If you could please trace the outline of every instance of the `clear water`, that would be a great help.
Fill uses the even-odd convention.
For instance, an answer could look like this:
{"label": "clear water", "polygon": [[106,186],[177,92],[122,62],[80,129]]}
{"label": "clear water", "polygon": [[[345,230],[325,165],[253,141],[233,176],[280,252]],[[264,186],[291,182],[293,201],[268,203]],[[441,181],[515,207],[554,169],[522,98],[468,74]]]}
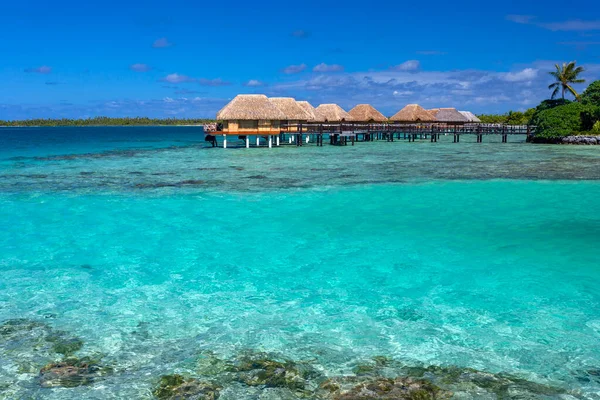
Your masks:
{"label": "clear water", "polygon": [[600,368],[600,266],[597,247],[600,236],[600,147],[530,146],[515,137],[512,143],[430,142],[360,143],[353,147],[314,146],[252,149],[207,149],[197,128],[0,129],[0,322],[17,317],[41,321],[85,340],[78,355],[99,354],[119,372],[96,385],[73,388],[45,389],[36,384],[38,363],[28,370],[21,365],[34,359],[34,350],[0,344],[0,398],[151,398],[151,390],[161,373],[193,372],[198,354],[208,350],[226,358],[246,349],[275,352],[293,360],[312,360],[326,375],[349,374],[355,365],[380,354],[410,363],[465,366],[492,372],[506,371],[528,379],[580,391],[585,398],[600,398],[600,384],[577,379],[581,371]]}

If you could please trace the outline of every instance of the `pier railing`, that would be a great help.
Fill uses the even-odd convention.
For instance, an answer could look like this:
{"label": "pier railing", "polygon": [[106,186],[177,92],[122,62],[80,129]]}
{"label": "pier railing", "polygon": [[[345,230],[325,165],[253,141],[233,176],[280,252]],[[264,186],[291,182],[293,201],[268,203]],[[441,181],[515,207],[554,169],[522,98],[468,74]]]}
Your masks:
{"label": "pier railing", "polygon": [[[482,143],[485,135],[500,135],[502,143],[508,143],[508,135],[526,135],[526,141],[530,141],[535,133],[535,126],[527,125],[512,125],[473,123],[460,124],[444,123],[373,123],[339,122],[337,123],[296,123],[292,124],[282,123],[278,131],[266,133],[260,131],[252,132],[239,132],[238,136],[245,141],[246,147],[250,147],[250,136],[256,137],[257,146],[260,146],[262,136],[271,148],[275,137],[275,145],[279,146],[281,140],[285,144],[294,144],[301,147],[304,143],[312,142],[322,147],[324,137],[327,137],[331,145],[344,145],[377,140],[386,140],[391,142],[402,139],[412,142],[424,139],[436,143],[441,136],[453,135],[453,142],[460,142],[461,135],[475,135],[477,143]],[[223,135],[223,147],[227,146],[227,136],[237,135],[235,132],[222,132],[218,131],[207,131],[207,140],[212,142],[213,146],[217,145],[217,136]]]}

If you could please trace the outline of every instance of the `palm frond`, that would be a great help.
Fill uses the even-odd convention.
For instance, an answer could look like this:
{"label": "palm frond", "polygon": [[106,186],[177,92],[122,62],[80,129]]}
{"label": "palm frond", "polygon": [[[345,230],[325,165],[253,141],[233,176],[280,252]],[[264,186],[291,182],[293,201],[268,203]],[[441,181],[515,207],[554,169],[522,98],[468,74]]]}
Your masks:
{"label": "palm frond", "polygon": [[569,62],[563,62],[562,65],[555,64],[555,71],[549,72],[555,79],[555,82],[548,86],[548,89],[553,89],[552,96],[553,100],[562,90],[563,99],[566,92],[572,93],[578,100],[579,96],[576,91],[572,88],[571,84],[584,83],[585,79],[580,79],[578,76],[586,70],[582,67],[576,65],[576,61],[571,61]]}

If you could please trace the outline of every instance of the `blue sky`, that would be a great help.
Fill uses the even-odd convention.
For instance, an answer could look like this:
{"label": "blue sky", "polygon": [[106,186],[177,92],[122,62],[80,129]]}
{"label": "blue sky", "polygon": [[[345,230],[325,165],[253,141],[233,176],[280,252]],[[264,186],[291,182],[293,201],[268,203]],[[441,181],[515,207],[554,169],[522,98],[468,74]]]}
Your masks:
{"label": "blue sky", "polygon": [[575,6],[560,1],[484,2],[479,1],[377,2],[352,1],[254,2],[231,0],[227,2],[157,1],[50,2],[28,0],[3,4],[0,38],[0,119],[97,116],[210,117],[237,93],[262,93],[308,100],[315,105],[333,101],[348,109],[359,103],[371,103],[389,116],[408,103],[419,103],[426,107],[456,107],[477,113],[527,109],[548,96],[549,72],[554,63],[575,60],[586,68],[587,82],[600,78],[600,2],[585,0]]}

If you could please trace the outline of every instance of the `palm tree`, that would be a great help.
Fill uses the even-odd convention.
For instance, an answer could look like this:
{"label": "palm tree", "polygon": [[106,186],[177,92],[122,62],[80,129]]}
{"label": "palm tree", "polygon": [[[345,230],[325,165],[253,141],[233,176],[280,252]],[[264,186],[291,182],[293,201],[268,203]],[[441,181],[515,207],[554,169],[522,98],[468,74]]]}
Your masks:
{"label": "palm tree", "polygon": [[576,67],[576,61],[571,61],[573,62],[565,63],[561,66],[555,64],[556,71],[549,72],[557,80],[548,87],[550,89],[554,89],[552,95],[552,99],[555,99],[560,89],[562,92],[562,98],[565,99],[565,92],[568,91],[577,99],[580,97],[570,84],[577,83],[584,83],[585,79],[578,79],[578,75],[585,71],[583,67],[580,66]]}

